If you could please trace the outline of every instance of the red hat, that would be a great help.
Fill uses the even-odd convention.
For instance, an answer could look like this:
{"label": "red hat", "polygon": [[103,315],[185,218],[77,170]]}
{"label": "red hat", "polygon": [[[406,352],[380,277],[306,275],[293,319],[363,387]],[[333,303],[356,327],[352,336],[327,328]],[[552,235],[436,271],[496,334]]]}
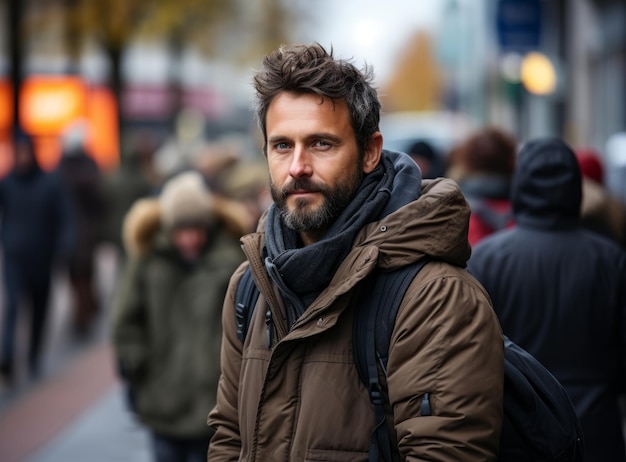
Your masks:
{"label": "red hat", "polygon": [[585,177],[593,180],[600,184],[604,184],[604,169],[599,154],[594,150],[590,148],[582,148],[577,150],[576,151],[576,156],[581,170],[581,174]]}

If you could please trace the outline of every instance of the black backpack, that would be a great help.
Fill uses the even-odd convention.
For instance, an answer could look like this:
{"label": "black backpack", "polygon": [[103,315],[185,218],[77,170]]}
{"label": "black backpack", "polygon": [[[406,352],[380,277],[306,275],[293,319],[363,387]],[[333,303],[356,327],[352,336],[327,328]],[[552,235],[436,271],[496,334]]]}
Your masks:
{"label": "black backpack", "polygon": [[[504,415],[500,441],[499,461],[508,462],[554,461],[563,462],[583,462],[583,438],[580,423],[567,393],[557,379],[529,353],[505,337],[504,342]],[[360,298],[362,305],[356,314],[353,329],[353,339],[355,363],[362,381],[368,389],[376,419],[376,426],[371,436],[369,462],[380,461],[391,462],[393,458],[392,441],[387,427],[385,407],[387,401],[386,384],[380,382],[380,371],[385,377],[390,338],[394,325],[397,312],[408,286],[428,260],[423,260],[392,272],[377,272],[366,279],[364,292]],[[243,274],[237,289],[235,307],[237,322],[237,335],[240,341],[244,341],[259,293],[248,268]],[[426,418],[431,414],[429,396],[425,393],[421,405],[421,415]]]}

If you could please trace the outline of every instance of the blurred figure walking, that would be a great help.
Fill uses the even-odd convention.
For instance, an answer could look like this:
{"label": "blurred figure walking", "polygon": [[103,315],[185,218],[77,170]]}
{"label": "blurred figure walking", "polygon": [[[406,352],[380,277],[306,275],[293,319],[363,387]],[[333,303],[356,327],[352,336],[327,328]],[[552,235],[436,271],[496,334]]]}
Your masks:
{"label": "blurred figure walking", "polygon": [[528,143],[521,151],[512,184],[512,201],[516,227],[487,237],[473,249],[468,268],[489,292],[504,333],[542,362],[565,386],[578,413],[584,432],[586,460],[590,462],[626,461],[619,398],[625,391],[626,359],[626,254],[614,241],[583,228],[580,223],[581,187],[581,172],[576,158],[570,147],[558,139],[543,139]]}
{"label": "blurred figure walking", "polygon": [[497,127],[488,127],[476,132],[454,150],[451,160],[451,177],[457,181],[471,208],[469,231],[468,237],[472,247],[485,237],[496,231],[512,226],[513,221],[510,198],[510,185],[515,165],[516,151],[516,140],[510,135]]}
{"label": "blurred figure walking", "polygon": [[95,285],[95,255],[97,247],[102,239],[102,229],[104,221],[105,203],[102,175],[96,162],[87,152],[84,145],[86,134],[83,126],[77,126],[64,135],[63,142],[63,155],[59,164],[58,170],[70,194],[74,215],[76,219],[76,243],[69,260],[69,274],[74,300],[74,308],[73,325],[75,333],[81,336],[87,335],[100,309],[100,303]]}
{"label": "blurred figure walking", "polygon": [[140,199],[129,211],[124,224],[124,237],[129,257],[114,304],[113,340],[121,374],[128,384],[131,407],[153,434],[155,461],[176,462],[206,461],[210,432],[205,417],[214,405],[220,370],[221,310],[230,275],[245,258],[238,240],[245,231],[245,217],[232,213],[242,209],[210,193],[202,176],[195,171],[177,174],[166,183],[159,197]]}
{"label": "blurred figure walking", "polygon": [[103,239],[113,246],[120,261],[124,261],[124,249],[122,239],[122,227],[124,218],[133,204],[140,199],[152,195],[160,185],[159,180],[152,175],[152,158],[156,144],[154,140],[147,134],[140,134],[130,141],[131,148],[121,156],[119,168],[104,175],[104,185],[106,209],[103,231]]}
{"label": "blurred figure walking", "polygon": [[582,175],[582,194],[581,217],[583,226],[613,239],[626,249],[626,206],[622,201],[607,190],[604,185],[604,168],[599,154],[595,150],[582,148],[575,151]]}
{"label": "blurred figure walking", "polygon": [[51,277],[56,262],[66,262],[72,250],[75,232],[69,197],[57,173],[43,172],[36,161],[33,140],[28,135],[19,135],[16,140],[14,169],[0,182],[1,239],[3,254],[5,297],[5,303],[0,370],[8,381],[12,381],[14,373],[16,330],[19,310],[24,302],[30,302],[31,321],[28,357],[29,372],[36,377],[40,371],[43,339],[47,316]]}
{"label": "blurred figure walking", "polygon": [[422,179],[433,179],[444,175],[446,171],[442,157],[428,141],[424,140],[417,140],[410,148],[407,153],[418,165],[422,173]]}

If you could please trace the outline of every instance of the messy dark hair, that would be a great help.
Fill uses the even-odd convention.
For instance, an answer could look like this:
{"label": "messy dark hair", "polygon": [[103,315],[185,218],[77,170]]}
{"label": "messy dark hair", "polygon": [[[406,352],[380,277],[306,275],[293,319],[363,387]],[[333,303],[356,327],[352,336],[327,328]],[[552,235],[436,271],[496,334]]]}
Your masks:
{"label": "messy dark hair", "polygon": [[379,128],[381,106],[375,89],[372,84],[373,80],[373,69],[365,64],[364,70],[359,70],[349,61],[334,58],[332,47],[329,52],[317,42],[309,45],[299,45],[283,46],[264,58],[262,68],[252,77],[257,96],[255,108],[257,121],[264,137],[264,152],[267,148],[266,116],[269,106],[275,97],[282,92],[317,94],[321,97],[328,98],[334,102],[344,100],[348,108],[359,151],[364,152],[373,135]]}

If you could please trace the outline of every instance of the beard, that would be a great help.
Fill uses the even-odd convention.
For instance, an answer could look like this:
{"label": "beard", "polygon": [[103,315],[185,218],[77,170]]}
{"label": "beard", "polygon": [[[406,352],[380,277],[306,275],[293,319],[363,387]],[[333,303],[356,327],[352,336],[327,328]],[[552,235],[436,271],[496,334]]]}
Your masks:
{"label": "beard", "polygon": [[[271,194],[285,224],[289,228],[297,232],[312,232],[326,229],[332,224],[350,202],[361,183],[364,175],[360,165],[349,176],[333,186],[317,183],[305,178],[295,179],[279,189],[271,182],[270,187]],[[289,210],[286,202],[290,191],[304,190],[321,194],[324,199],[321,205],[316,208],[311,208],[309,199],[296,199],[294,210]]]}

